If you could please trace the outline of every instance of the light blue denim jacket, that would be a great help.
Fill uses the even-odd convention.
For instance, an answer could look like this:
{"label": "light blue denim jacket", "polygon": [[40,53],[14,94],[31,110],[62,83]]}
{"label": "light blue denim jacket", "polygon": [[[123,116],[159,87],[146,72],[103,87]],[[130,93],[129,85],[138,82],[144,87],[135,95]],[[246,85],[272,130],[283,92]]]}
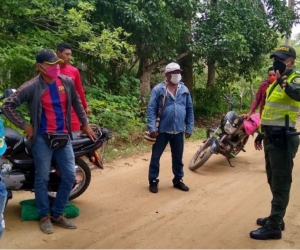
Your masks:
{"label": "light blue denim jacket", "polygon": [[[163,108],[158,129],[158,133],[171,132],[182,132],[192,134],[194,126],[194,118],[193,105],[190,93],[188,89],[183,82],[179,82],[177,92],[175,99],[170,93],[167,93],[165,104]],[[158,111],[161,106],[164,95],[166,91],[166,86],[165,82],[161,82],[154,87],[151,92],[150,100],[148,104],[147,115],[147,122],[148,128],[150,133],[157,130],[156,125],[156,120]]]}

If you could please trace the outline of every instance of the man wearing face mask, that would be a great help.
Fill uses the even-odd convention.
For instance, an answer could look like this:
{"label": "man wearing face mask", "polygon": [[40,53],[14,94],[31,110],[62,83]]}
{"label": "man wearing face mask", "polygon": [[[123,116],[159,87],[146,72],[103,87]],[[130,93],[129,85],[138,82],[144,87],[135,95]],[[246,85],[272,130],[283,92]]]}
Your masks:
{"label": "man wearing face mask", "polygon": [[[266,92],[266,98],[261,120],[261,129],[264,135],[260,139],[260,143],[263,141],[265,157],[265,164],[268,182],[272,193],[271,209],[269,217],[258,218],[256,223],[262,227],[256,230],[250,232],[250,237],[254,239],[259,239],[263,240],[270,239],[280,239],[282,236],[282,232],[285,228],[285,224],[283,220],[289,200],[289,197],[292,179],[293,159],[297,152],[299,144],[299,135],[293,136],[287,134],[295,131],[296,121],[298,113],[300,109],[300,74],[292,69],[295,63],[296,53],[293,47],[285,45],[280,45],[269,57],[274,59],[273,67],[277,77],[276,81],[269,86]],[[288,114],[289,122],[287,123],[286,117]]]}
{"label": "man wearing face mask", "polygon": [[[43,232],[48,234],[53,232],[53,227],[52,223],[65,228],[74,229],[77,227],[75,223],[67,219],[64,214],[64,209],[67,203],[72,188],[75,182],[75,160],[70,138],[72,138],[71,127],[71,107],[73,107],[82,124],[82,133],[88,135],[93,141],[95,138],[95,134],[89,126],[86,115],[73,83],[70,78],[60,74],[59,62],[61,61],[51,49],[43,49],[37,53],[36,60],[36,64],[40,74],[22,85],[6,100],[2,107],[3,114],[14,124],[25,132],[32,141],[32,152],[36,171],[34,186],[37,210],[40,216],[40,227]],[[51,213],[49,208],[48,187],[47,189],[52,158],[54,159],[59,170],[61,179],[57,194],[52,206]],[[29,124],[17,113],[16,108],[25,102],[29,105],[31,124]],[[64,138],[61,146],[56,146],[49,142],[49,139],[55,135],[60,135],[56,138]]]}
{"label": "man wearing face mask", "polygon": [[[262,82],[260,85],[255,97],[255,99],[252,104],[248,113],[244,115],[242,114],[243,119],[247,119],[248,120],[253,113],[257,108],[259,105],[260,107],[260,116],[261,118],[263,108],[265,104],[266,91],[270,84],[272,84],[277,78],[274,70],[271,66],[268,70],[268,79]],[[256,150],[260,150],[262,149],[261,142],[260,138],[262,138],[262,134],[260,133],[259,132],[254,142],[254,146]]]}
{"label": "man wearing face mask", "polygon": [[262,111],[265,103],[265,100],[266,90],[270,84],[274,82],[277,78],[274,70],[271,66],[268,70],[268,79],[261,82],[261,83],[256,93],[255,99],[252,104],[249,111],[246,115],[241,115],[244,119],[248,119],[253,113],[257,108],[259,105],[260,107],[260,116],[262,115]]}
{"label": "man wearing face mask", "polygon": [[[147,123],[151,138],[156,138],[156,142],[152,145],[152,154],[148,173],[149,187],[149,191],[153,193],[157,193],[159,180],[160,158],[168,143],[171,145],[172,169],[174,176],[173,181],[173,187],[183,191],[189,191],[189,188],[184,184],[182,179],[184,175],[182,157],[183,157],[184,137],[189,138],[192,133],[194,125],[194,118],[193,105],[190,93],[187,87],[181,81],[181,70],[179,64],[172,62],[165,67],[165,81],[158,84],[152,90],[147,112]],[[165,95],[166,97],[161,113],[159,126],[156,128],[156,119],[158,114],[158,110],[162,107],[162,102]]]}

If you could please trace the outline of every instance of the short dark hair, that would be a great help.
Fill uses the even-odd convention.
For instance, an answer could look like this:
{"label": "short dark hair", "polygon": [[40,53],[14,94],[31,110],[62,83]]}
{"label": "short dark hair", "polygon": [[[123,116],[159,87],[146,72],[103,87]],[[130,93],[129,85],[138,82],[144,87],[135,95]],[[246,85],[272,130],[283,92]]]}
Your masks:
{"label": "short dark hair", "polygon": [[57,51],[63,52],[63,51],[67,49],[72,50],[71,46],[67,43],[61,43],[57,45]]}
{"label": "short dark hair", "polygon": [[269,72],[269,71],[273,71],[275,69],[273,67],[269,67],[268,70],[268,74]]}

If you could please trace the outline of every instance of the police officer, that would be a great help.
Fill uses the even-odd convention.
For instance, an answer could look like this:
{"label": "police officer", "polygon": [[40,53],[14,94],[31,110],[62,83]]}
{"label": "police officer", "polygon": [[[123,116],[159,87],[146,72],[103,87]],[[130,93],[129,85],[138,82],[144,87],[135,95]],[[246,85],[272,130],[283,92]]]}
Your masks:
{"label": "police officer", "polygon": [[[263,218],[258,218],[256,222],[262,227],[250,232],[250,237],[254,239],[266,240],[267,239],[281,239],[285,225],[283,220],[289,200],[289,197],[292,179],[293,159],[297,152],[299,144],[299,136],[286,135],[290,132],[295,132],[296,119],[300,108],[300,74],[292,69],[295,63],[296,53],[293,47],[285,45],[281,45],[275,49],[274,53],[269,57],[274,59],[273,66],[277,76],[277,80],[268,87],[266,94],[266,100],[261,119],[261,129],[263,134],[255,139],[256,148],[261,148],[261,142],[263,141],[265,156],[265,163],[268,182],[272,193],[271,209],[270,216]],[[286,119],[287,115],[289,119],[288,124]]]}

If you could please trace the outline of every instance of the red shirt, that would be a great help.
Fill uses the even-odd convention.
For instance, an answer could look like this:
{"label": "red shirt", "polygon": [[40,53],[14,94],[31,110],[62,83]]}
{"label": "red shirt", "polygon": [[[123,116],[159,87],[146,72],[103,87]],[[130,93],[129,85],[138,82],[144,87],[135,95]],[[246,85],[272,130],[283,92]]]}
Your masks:
{"label": "red shirt", "polygon": [[[80,74],[78,69],[77,68],[70,65],[66,65],[60,68],[60,73],[64,75],[69,76],[73,81],[75,85],[76,90],[79,96],[81,101],[84,108],[85,109],[88,107],[87,102],[85,96],[84,90],[82,84]],[[80,123],[78,118],[75,112],[72,107],[72,131],[79,131],[80,129]]]}
{"label": "red shirt", "polygon": [[251,106],[250,111],[252,114],[255,111],[259,104],[260,106],[260,115],[262,115],[263,108],[265,104],[266,92],[266,91],[268,87],[271,83],[267,80],[264,80],[259,87],[258,91],[257,91],[255,99]]}

